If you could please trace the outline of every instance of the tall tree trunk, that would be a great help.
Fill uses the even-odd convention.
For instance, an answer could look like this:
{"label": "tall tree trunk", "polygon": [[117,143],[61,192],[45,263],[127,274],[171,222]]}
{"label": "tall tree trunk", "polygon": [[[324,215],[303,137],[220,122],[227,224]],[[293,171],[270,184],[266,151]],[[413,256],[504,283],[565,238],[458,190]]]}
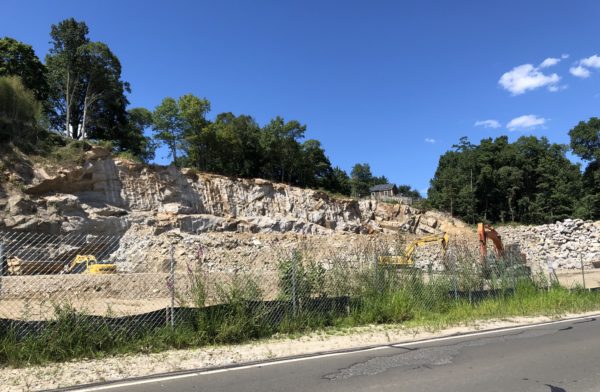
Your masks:
{"label": "tall tree trunk", "polygon": [[177,165],[177,158],[176,145],[174,141],[170,143],[170,146],[171,152],[173,159],[173,163],[176,167]]}
{"label": "tall tree trunk", "polygon": [[88,86],[84,100],[84,105],[82,122],[81,133],[81,140],[85,139],[86,131],[86,122],[88,105],[89,100],[88,96],[89,86]]}
{"label": "tall tree trunk", "polygon": [[67,78],[65,95],[66,109],[66,116],[65,133],[67,137],[72,137],[71,131],[70,128],[70,78],[70,73],[71,72],[67,71]]}

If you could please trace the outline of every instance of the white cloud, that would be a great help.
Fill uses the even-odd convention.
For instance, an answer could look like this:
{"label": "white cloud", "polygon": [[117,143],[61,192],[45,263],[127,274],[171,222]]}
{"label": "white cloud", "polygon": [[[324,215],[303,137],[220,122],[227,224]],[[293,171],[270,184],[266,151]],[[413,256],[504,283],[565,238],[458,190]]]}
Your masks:
{"label": "white cloud", "polygon": [[575,76],[581,78],[587,78],[591,75],[590,68],[600,69],[600,56],[596,55],[591,56],[586,58],[581,59],[572,66],[569,70],[570,73]]}
{"label": "white cloud", "polygon": [[548,89],[551,92],[556,92],[561,91],[567,89],[568,85],[551,85],[553,86],[549,86]]}
{"label": "white cloud", "polygon": [[426,138],[423,140],[427,143],[432,143],[432,144],[436,142],[436,140],[432,138]]}
{"label": "white cloud", "polygon": [[485,128],[492,128],[494,129],[499,128],[502,126],[501,125],[498,121],[493,119],[488,119],[490,120],[480,120],[476,121],[474,125],[477,126],[481,126]]}
{"label": "white cloud", "polygon": [[575,76],[581,78],[588,78],[590,75],[590,71],[586,68],[579,65],[575,67],[571,67],[569,70],[570,73]]}
{"label": "white cloud", "polygon": [[561,59],[567,59],[571,56],[568,54],[562,54],[561,57]]}
{"label": "white cloud", "polygon": [[592,56],[580,60],[580,65],[586,67],[600,69],[600,56],[596,55],[592,55]]}
{"label": "white cloud", "polygon": [[512,119],[507,125],[507,129],[511,131],[523,130],[528,129],[533,129],[543,125],[546,123],[546,119],[532,114],[525,115]]}
{"label": "white cloud", "polygon": [[562,79],[555,73],[546,75],[537,67],[535,67],[531,64],[523,64],[512,69],[502,75],[498,82],[502,87],[512,93],[512,95],[520,95],[530,90],[534,90],[546,86],[550,87],[557,84]]}
{"label": "white cloud", "polygon": [[553,66],[557,64],[561,61],[561,58],[546,58],[539,66],[539,68],[547,68]]}

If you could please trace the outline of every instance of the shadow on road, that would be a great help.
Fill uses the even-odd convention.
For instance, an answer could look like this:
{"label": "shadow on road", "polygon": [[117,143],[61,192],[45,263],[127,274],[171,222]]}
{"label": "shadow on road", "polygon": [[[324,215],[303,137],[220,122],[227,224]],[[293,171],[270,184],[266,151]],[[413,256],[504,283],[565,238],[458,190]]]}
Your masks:
{"label": "shadow on road", "polygon": [[550,392],[567,392],[564,388],[553,386],[549,384],[544,384],[550,388]]}

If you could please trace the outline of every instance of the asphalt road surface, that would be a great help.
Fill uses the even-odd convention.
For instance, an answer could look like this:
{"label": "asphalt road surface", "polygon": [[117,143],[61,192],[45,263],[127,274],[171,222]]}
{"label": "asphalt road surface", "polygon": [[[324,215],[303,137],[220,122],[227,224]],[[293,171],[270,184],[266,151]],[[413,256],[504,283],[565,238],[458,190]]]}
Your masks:
{"label": "asphalt road surface", "polygon": [[549,392],[600,391],[600,320],[587,318],[574,321],[568,321],[527,328],[515,329],[426,342],[383,347],[362,351],[291,360],[209,372],[179,375],[175,378],[164,377],[157,380],[143,380],[123,385],[104,385],[97,389],[116,392],[201,391],[219,392],[318,391],[382,391],[423,392],[542,391]]}

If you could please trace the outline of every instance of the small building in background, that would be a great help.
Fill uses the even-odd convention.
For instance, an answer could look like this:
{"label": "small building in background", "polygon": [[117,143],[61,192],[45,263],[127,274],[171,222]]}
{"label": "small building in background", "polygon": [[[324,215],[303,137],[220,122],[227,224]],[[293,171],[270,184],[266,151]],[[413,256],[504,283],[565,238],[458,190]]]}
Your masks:
{"label": "small building in background", "polygon": [[412,205],[413,201],[413,198],[400,194],[398,189],[396,185],[392,184],[381,184],[373,186],[369,189],[371,198],[377,200],[394,203],[401,203],[405,204]]}
{"label": "small building in background", "polygon": [[387,198],[392,198],[398,195],[398,188],[393,184],[380,184],[374,186],[369,189],[372,198],[378,199]]}

